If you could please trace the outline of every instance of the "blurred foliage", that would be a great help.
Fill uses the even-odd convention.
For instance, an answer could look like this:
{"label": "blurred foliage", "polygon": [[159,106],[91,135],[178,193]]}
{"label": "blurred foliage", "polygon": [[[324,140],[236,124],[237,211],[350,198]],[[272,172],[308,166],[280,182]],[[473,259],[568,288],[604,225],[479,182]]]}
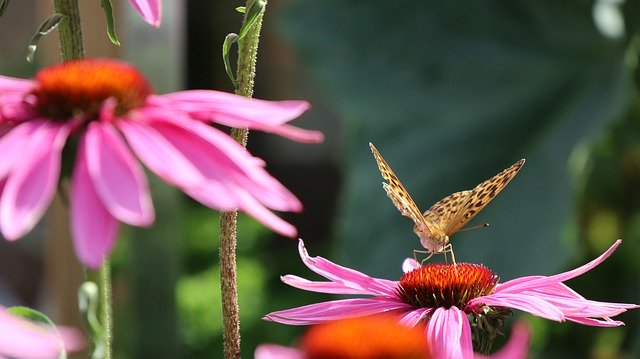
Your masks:
{"label": "blurred foliage", "polygon": [[[465,1],[447,2],[411,0],[400,3],[380,1],[298,1],[293,3],[281,20],[279,33],[292,42],[311,76],[345,122],[346,131],[343,166],[345,184],[333,243],[337,262],[381,277],[396,278],[401,261],[420,245],[409,220],[399,215],[380,186],[381,179],[366,142],[374,142],[423,211],[445,195],[475,186],[522,157],[528,161],[513,182],[471,223],[491,222],[491,228],[456,234],[452,240],[459,261],[485,262],[505,280],[522,275],[549,274],[580,265],[601,253],[619,236],[625,239],[619,251],[603,267],[569,283],[587,297],[604,301],[639,302],[638,270],[640,238],[639,189],[640,148],[637,86],[634,82],[639,47],[636,32],[640,24],[638,2],[542,1]],[[620,317],[629,324],[625,328],[605,329],[535,320],[534,352],[543,357],[616,357],[630,352],[640,357],[638,315],[634,312]]]}

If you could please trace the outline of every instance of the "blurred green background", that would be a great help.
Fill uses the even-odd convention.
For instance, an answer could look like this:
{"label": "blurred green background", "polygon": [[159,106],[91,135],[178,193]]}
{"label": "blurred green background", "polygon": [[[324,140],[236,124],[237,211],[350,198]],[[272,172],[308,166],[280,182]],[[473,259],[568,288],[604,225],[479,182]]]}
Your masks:
{"label": "blurred green background", "polygon": [[[600,254],[619,237],[624,242],[608,262],[568,284],[588,299],[640,303],[640,112],[638,72],[640,9],[639,1],[525,1],[351,1],[271,0],[268,4],[258,62],[256,97],[270,99],[304,98],[313,103],[313,109],[294,124],[324,131],[327,139],[323,145],[304,145],[252,132],[249,150],[267,160],[269,170],[303,200],[306,211],[300,215],[283,214],[298,227],[311,255],[319,255],[375,276],[398,279],[402,260],[420,247],[411,222],[396,211],[381,187],[381,178],[366,144],[370,141],[376,145],[423,211],[449,193],[469,189],[521,158],[528,159],[520,173],[471,224],[491,223],[491,227],[454,235],[453,243],[458,261],[483,262],[505,280],[525,275],[549,275],[581,265]],[[216,214],[156,181],[153,185],[158,221],[151,230],[124,230],[115,254],[116,343],[118,358],[191,358],[220,357],[221,331]],[[121,36],[125,44],[120,55],[140,65],[160,92],[189,88],[231,89],[222,65],[220,47],[225,34],[238,31],[242,17],[233,10],[244,3],[192,0],[165,5],[165,22],[159,34],[141,22],[123,1]],[[238,251],[243,356],[250,358],[257,343],[293,344],[303,329],[260,321],[261,316],[271,311],[327,300],[330,296],[302,292],[280,283],[279,276],[289,273],[316,279],[299,261],[295,241],[279,238],[248,217],[241,217]],[[617,318],[627,323],[625,327],[605,329],[528,318],[533,324],[532,358],[640,358],[640,313],[635,310]],[[21,17],[14,3],[0,23],[1,74],[30,76],[35,68],[22,62],[23,49],[31,33],[18,32],[9,20]],[[102,22],[87,29],[107,42]],[[34,301],[38,294],[22,294],[22,302]],[[9,245],[2,242],[0,256]]]}

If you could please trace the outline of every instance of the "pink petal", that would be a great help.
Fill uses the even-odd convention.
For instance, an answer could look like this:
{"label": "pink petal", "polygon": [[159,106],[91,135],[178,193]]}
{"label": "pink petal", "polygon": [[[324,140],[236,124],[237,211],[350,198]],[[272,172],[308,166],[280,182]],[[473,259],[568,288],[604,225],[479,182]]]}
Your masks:
{"label": "pink petal", "polygon": [[31,91],[35,85],[35,81],[23,79],[4,76],[0,76],[0,104],[2,104],[1,99],[5,96],[9,94],[14,94],[18,93],[24,95]]}
{"label": "pink petal", "polygon": [[427,315],[431,314],[434,310],[433,308],[420,308],[404,313],[399,316],[398,321],[399,323],[408,327],[414,327],[424,319]]}
{"label": "pink petal", "polygon": [[448,309],[441,308],[437,308],[429,320],[427,328],[427,338],[430,350],[435,358],[448,358],[452,359],[473,358],[473,352],[470,327],[468,320],[464,312],[454,306]]}
{"label": "pink petal", "polygon": [[368,291],[364,291],[360,288],[350,288],[341,283],[333,282],[322,282],[312,281],[293,275],[286,275],[281,277],[281,279],[284,283],[296,288],[313,292],[335,294],[352,294],[356,295],[365,294],[372,294]]}
{"label": "pink petal", "polygon": [[406,258],[403,262],[402,267],[403,273],[407,273],[412,271],[421,267],[420,265],[415,259],[411,258]]}
{"label": "pink petal", "polygon": [[272,344],[260,344],[256,349],[254,355],[254,359],[304,359],[305,357],[304,353],[300,350],[295,348],[286,347],[278,345]]}
{"label": "pink petal", "polygon": [[96,192],[109,212],[119,221],[136,226],[149,226],[154,221],[154,211],[150,196],[148,184],[144,173],[113,126],[107,122],[99,123],[93,122],[87,127],[84,144],[87,168]]}
{"label": "pink petal", "polygon": [[310,257],[304,245],[304,242],[300,238],[298,247],[300,256],[303,261],[308,268],[318,274],[334,282],[341,284],[346,288],[358,290],[360,294],[381,295],[397,298],[397,282],[377,278],[373,278],[353,269],[341,266],[334,263],[321,257]]}
{"label": "pink petal", "polygon": [[472,299],[468,304],[468,308],[479,305],[500,306],[522,310],[530,313],[550,320],[561,321],[565,320],[563,313],[558,308],[547,301],[536,296],[518,293],[494,293],[489,295]]}
{"label": "pink petal", "polygon": [[33,133],[44,125],[44,123],[40,121],[31,121],[22,123],[11,129],[0,139],[0,152],[3,156],[0,156],[0,178],[4,178],[13,167],[15,163],[23,163],[22,158],[25,149],[29,143]]}
{"label": "pink petal", "polygon": [[146,22],[156,27],[159,27],[161,22],[162,12],[161,0],[130,0],[131,3],[138,12]]}
{"label": "pink petal", "polygon": [[583,274],[594,268],[608,258],[620,244],[622,240],[617,240],[610,248],[597,258],[586,264],[573,270],[562,273],[552,276],[546,276],[524,277],[515,279],[501,284],[496,287],[496,292],[505,293],[515,293],[540,287],[551,285],[555,283],[562,282],[574,278]]}
{"label": "pink petal", "polygon": [[24,149],[20,163],[14,164],[12,171],[8,178],[0,200],[0,226],[5,239],[14,240],[22,236],[31,230],[42,216],[54,196],[59,177],[61,161],[61,152],[69,132],[69,124],[46,123],[33,132],[28,144]]}
{"label": "pink petal", "polygon": [[309,325],[334,320],[352,318],[394,311],[405,311],[414,309],[410,305],[397,301],[378,298],[356,298],[323,302],[286,310],[278,311],[267,314],[262,319],[290,325]]}
{"label": "pink petal", "polygon": [[70,203],[71,228],[76,252],[81,261],[90,267],[95,269],[99,267],[105,257],[109,256],[116,241],[119,225],[117,221],[107,210],[95,190],[87,168],[86,162],[84,138],[82,138],[79,145],[77,157],[71,184]]}
{"label": "pink petal", "polygon": [[[288,210],[297,211],[301,209],[301,203],[283,186],[272,177],[261,167],[263,161],[257,161],[241,146],[227,135],[216,129],[202,123],[187,119],[173,118],[154,109],[138,112],[139,117],[144,114],[147,124],[137,124],[132,121],[121,121],[119,125],[131,146],[141,160],[152,170],[169,182],[177,185],[186,193],[207,206],[224,211],[239,209],[246,212],[277,232],[289,236],[295,236],[295,228],[269,211],[266,207],[278,210]],[[184,169],[183,174],[168,167],[172,164]],[[167,154],[167,165],[161,164],[163,154]],[[152,153],[151,149],[163,147],[161,152]]]}
{"label": "pink petal", "polygon": [[84,345],[84,341],[78,332],[63,328],[60,332],[60,336],[54,332],[34,324],[26,320],[6,312],[4,308],[0,306],[0,357],[4,358],[6,356],[24,359],[32,359],[53,358],[58,357],[63,346],[69,351],[81,349]]}
{"label": "pink petal", "polygon": [[310,107],[307,101],[267,101],[248,98],[228,93],[209,90],[192,90],[173,93],[161,96],[156,96],[150,99],[153,102],[185,111],[195,118],[204,121],[212,121],[232,127],[245,127],[256,130],[277,134],[299,142],[309,142],[314,143],[323,141],[323,136],[321,132],[305,130],[284,124],[299,116]]}

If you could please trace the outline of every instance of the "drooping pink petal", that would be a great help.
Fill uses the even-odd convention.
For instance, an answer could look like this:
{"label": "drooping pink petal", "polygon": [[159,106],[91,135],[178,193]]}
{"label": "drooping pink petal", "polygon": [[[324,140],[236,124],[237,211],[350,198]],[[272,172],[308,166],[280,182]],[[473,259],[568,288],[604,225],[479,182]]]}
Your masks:
{"label": "drooping pink petal", "polygon": [[[289,236],[295,236],[295,228],[269,211],[266,207],[277,210],[296,211],[301,210],[301,203],[283,186],[267,173],[261,165],[262,161],[257,161],[241,146],[227,135],[216,129],[201,123],[186,119],[170,117],[165,113],[150,110],[144,112],[147,120],[144,124],[128,121],[120,121],[119,126],[137,156],[153,171],[170,183],[175,184],[192,197],[207,206],[224,211],[238,209],[246,212],[277,232]],[[162,163],[162,158],[151,150],[160,147],[169,155],[169,160],[185,170],[181,174]]]}
{"label": "drooping pink petal", "polygon": [[60,336],[52,331],[38,326],[24,319],[15,316],[7,312],[4,308],[0,306],[0,358],[10,357],[22,359],[31,359],[54,358],[58,357],[63,347],[68,351],[80,350],[84,345],[84,341],[81,335],[75,330],[64,328],[60,328]]}
{"label": "drooping pink petal", "polygon": [[87,168],[97,194],[110,214],[120,221],[135,226],[148,226],[154,221],[154,212],[147,181],[143,171],[114,127],[108,122],[91,122],[86,130],[84,143]]}
{"label": "drooping pink petal", "polygon": [[23,95],[31,91],[36,83],[32,80],[22,79],[4,76],[0,76],[0,104],[4,96],[17,93]]}
{"label": "drooping pink petal", "polygon": [[426,335],[431,353],[436,358],[460,359],[467,358],[473,358],[473,352],[470,326],[465,313],[455,306],[448,309],[438,308],[434,311],[428,323]]}
{"label": "drooping pink petal", "polygon": [[204,121],[212,121],[232,127],[245,127],[256,130],[277,134],[290,139],[301,142],[317,143],[323,140],[322,132],[305,130],[286,124],[286,122],[298,117],[310,107],[307,101],[267,101],[248,98],[228,93],[209,90],[192,90],[178,92],[160,96],[153,96],[149,100],[153,103],[182,110],[187,112],[196,119]]}
{"label": "drooping pink petal", "polygon": [[162,13],[162,7],[161,0],[130,0],[131,3],[138,12],[142,17],[144,21],[156,27],[159,27],[161,23]]}
{"label": "drooping pink petal", "polygon": [[401,310],[404,311],[412,309],[410,305],[389,299],[377,298],[356,298],[323,302],[286,310],[271,312],[262,319],[290,325],[307,325],[316,324],[332,320],[352,318]]}
{"label": "drooping pink petal", "polygon": [[0,228],[5,238],[9,240],[14,240],[22,236],[31,230],[42,216],[52,199],[55,193],[60,171],[62,149],[69,133],[70,124],[48,123],[41,126],[33,132],[28,144],[23,150],[20,162],[13,165],[11,173],[8,178],[0,200]]}
{"label": "drooping pink petal", "polygon": [[422,321],[425,317],[433,312],[435,308],[420,308],[407,312],[399,314],[398,323],[399,323],[408,327],[413,327]]}
{"label": "drooping pink petal", "polygon": [[341,266],[334,263],[321,257],[310,257],[304,245],[304,242],[300,238],[298,247],[300,256],[306,266],[314,272],[338,284],[343,285],[346,289],[359,291],[359,294],[397,296],[397,282],[377,278],[373,278],[353,269]]}
{"label": "drooping pink petal", "polygon": [[31,121],[22,123],[12,128],[5,135],[0,138],[0,152],[3,156],[0,156],[0,178],[4,178],[17,162],[23,162],[22,157],[24,150],[28,145],[33,134],[36,130],[44,125],[44,122],[40,121]]}
{"label": "drooping pink petal", "polygon": [[254,359],[305,359],[305,354],[299,349],[288,347],[272,344],[260,344],[256,349],[254,355]]}
{"label": "drooping pink petal", "polygon": [[71,184],[70,203],[70,211],[72,236],[77,255],[83,263],[92,268],[98,268],[102,262],[111,252],[116,240],[119,227],[118,221],[107,211],[95,190],[87,169],[84,138],[82,138],[79,145],[77,157]]}
{"label": "drooping pink petal", "polygon": [[565,317],[561,310],[547,301],[532,295],[512,293],[494,293],[492,294],[472,299],[468,304],[468,307],[472,307],[476,305],[481,305],[498,306],[512,308],[522,310],[541,317],[551,320],[560,321],[564,321]]}

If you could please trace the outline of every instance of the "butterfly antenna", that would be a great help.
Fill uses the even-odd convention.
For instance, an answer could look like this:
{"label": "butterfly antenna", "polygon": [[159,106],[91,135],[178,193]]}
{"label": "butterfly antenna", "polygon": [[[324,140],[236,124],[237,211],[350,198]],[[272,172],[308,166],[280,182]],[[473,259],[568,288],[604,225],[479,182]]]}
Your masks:
{"label": "butterfly antenna", "polygon": [[488,227],[491,224],[487,223],[484,223],[484,224],[472,227],[465,228],[458,231],[459,232],[467,231],[469,230],[473,230],[475,229]]}

